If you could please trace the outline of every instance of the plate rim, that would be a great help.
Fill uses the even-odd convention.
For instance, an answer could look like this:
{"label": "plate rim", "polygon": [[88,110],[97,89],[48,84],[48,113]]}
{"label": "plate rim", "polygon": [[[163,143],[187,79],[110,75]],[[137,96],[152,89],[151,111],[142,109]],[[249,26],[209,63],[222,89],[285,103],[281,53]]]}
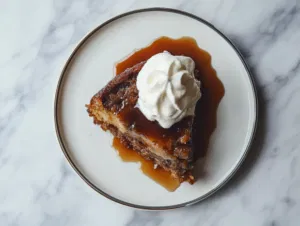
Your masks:
{"label": "plate rim", "polygon": [[[55,93],[54,108],[54,120],[56,136],[65,157],[71,166],[84,182],[95,191],[108,199],[120,204],[138,209],[149,210],[167,210],[179,208],[195,204],[196,203],[202,201],[212,195],[223,187],[235,174],[241,166],[247,155],[253,142],[257,130],[258,112],[258,99],[257,92],[253,76],[250,71],[248,66],[238,48],[234,45],[232,41],[213,25],[207,21],[193,14],[183,11],[177,9],[161,7],[154,7],[150,8],[145,8],[129,11],[118,15],[107,20],[86,34],[79,42],[68,58],[60,74]],[[147,206],[130,203],[114,197],[103,191],[91,182],[77,166],[71,158],[65,145],[62,137],[58,120],[58,103],[63,79],[69,65],[80,48],[85,44],[87,40],[102,28],[114,21],[126,16],[138,13],[147,12],[153,12],[151,11],[169,12],[186,16],[199,22],[204,24],[212,29],[226,41],[232,48],[238,56],[246,71],[249,79],[254,96],[254,126],[251,132],[251,136],[243,154],[238,162],[230,174],[217,186],[206,194],[190,201],[174,205],[158,206]]]}

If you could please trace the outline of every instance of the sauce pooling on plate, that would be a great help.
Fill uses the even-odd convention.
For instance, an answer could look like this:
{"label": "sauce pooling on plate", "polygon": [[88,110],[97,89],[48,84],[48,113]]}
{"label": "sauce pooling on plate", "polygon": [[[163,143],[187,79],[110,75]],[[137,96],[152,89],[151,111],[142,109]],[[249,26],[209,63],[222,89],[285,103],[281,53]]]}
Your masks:
{"label": "sauce pooling on plate", "polygon": [[118,150],[119,155],[124,162],[140,162],[141,164],[141,169],[144,174],[165,188],[169,191],[174,191],[178,188],[180,184],[179,180],[171,176],[171,174],[167,171],[160,167],[154,167],[154,163],[151,161],[143,158],[136,152],[135,151],[128,148],[122,144],[118,138],[114,137],[113,143],[113,147],[117,150]]}
{"label": "sauce pooling on plate", "polygon": [[[196,106],[195,113],[195,117],[193,125],[193,131],[192,135],[194,156],[195,161],[199,158],[205,156],[209,145],[209,140],[217,124],[217,108],[225,92],[223,84],[218,78],[216,73],[211,64],[211,58],[210,54],[198,47],[197,43],[193,38],[185,37],[178,39],[173,39],[166,37],[161,37],[156,40],[150,45],[135,52],[123,61],[116,64],[116,74],[120,74],[124,70],[133,66],[140,62],[147,60],[152,56],[163,51],[167,51],[174,55],[182,55],[190,57],[195,61],[196,68],[199,72],[199,79],[201,82],[201,89],[202,95]],[[133,150],[129,150],[121,144],[117,138],[115,138],[113,145],[118,151],[121,158],[125,161],[141,162],[141,168],[143,173],[170,191],[174,191],[181,183],[170,175],[170,173],[165,171],[159,167],[156,168],[152,162],[144,159]],[[154,138],[159,134],[153,134]],[[156,133],[154,129],[152,133]]]}

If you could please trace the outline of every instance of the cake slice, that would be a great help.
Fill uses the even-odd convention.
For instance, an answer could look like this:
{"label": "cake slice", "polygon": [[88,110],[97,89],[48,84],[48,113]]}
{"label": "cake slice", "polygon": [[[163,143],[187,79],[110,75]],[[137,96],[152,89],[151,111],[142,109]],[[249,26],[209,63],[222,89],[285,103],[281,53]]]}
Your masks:
{"label": "cake slice", "polygon": [[149,160],[168,171],[176,178],[182,181],[194,182],[194,178],[191,173],[193,162],[192,137],[191,135],[194,116],[188,116],[167,129],[162,128],[156,121],[149,121],[136,106],[139,94],[136,85],[137,75],[146,62],[141,62],[114,77],[105,87],[92,97],[89,105],[87,105],[87,110],[90,116],[94,118],[94,123],[100,125],[103,130],[109,131],[120,140],[123,144],[137,152],[144,158]]}

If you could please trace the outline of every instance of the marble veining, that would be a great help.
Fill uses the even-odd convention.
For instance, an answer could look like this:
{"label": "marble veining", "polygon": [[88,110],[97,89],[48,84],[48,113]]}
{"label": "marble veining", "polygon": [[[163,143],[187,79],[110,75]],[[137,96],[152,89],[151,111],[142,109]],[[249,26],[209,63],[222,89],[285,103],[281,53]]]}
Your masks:
{"label": "marble veining", "polygon": [[[200,225],[205,226],[241,225],[248,226],[295,226],[300,225],[300,101],[300,1],[296,0],[227,0],[155,0],[151,1],[133,0],[81,0],[42,0],[14,0],[0,2],[0,129],[0,225],[61,226],[91,225],[162,226]],[[198,204],[181,209],[161,212],[150,212],[131,209],[114,203],[104,198],[85,185],[67,163],[56,140],[53,122],[53,100],[59,74],[67,58],[76,44],[91,29],[113,16],[126,11],[146,7],[170,7],[190,12],[209,21],[231,38],[243,54],[253,73],[259,94],[260,109],[258,130],[254,144],[242,168],[228,185],[212,197]]]}

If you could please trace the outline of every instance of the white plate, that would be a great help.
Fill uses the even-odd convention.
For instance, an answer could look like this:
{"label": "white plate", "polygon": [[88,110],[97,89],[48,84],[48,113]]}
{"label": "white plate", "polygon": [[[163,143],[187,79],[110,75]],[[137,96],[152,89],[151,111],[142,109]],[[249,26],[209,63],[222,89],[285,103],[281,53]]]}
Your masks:
{"label": "white plate", "polygon": [[[257,115],[257,105],[255,89],[249,72],[239,52],[227,38],[211,25],[202,19],[186,13],[169,9],[154,8],[134,11],[116,17],[99,26],[84,38],[74,51],[63,70],[57,89],[55,104],[55,122],[59,141],[66,157],[78,174],[94,189],[105,196],[115,201],[129,206],[146,209],[164,209],[182,207],[204,199],[224,185],[239,167],[248,150],[255,131]],[[225,94],[219,106],[217,114],[217,127],[211,138],[207,159],[206,170],[207,176],[197,182],[192,186],[184,182],[175,192],[169,192],[143,174],[136,163],[125,163],[120,160],[117,153],[112,147],[112,136],[93,124],[85,109],[85,104],[89,103],[90,98],[112,78],[114,65],[118,61],[137,49],[147,46],[154,40],[162,36],[167,36],[173,38],[179,38],[183,36],[189,36],[195,39],[200,47],[210,53],[212,57],[212,64],[225,88]]]}

